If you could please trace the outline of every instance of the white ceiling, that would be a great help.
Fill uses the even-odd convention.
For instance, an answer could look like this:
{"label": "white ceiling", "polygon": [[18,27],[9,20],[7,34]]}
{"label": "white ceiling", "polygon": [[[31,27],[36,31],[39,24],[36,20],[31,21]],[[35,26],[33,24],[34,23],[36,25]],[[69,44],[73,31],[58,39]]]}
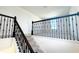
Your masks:
{"label": "white ceiling", "polygon": [[20,7],[26,10],[39,17],[40,18],[44,19],[47,18],[51,18],[52,17],[65,15],[69,13],[70,7],[68,6],[22,6]]}

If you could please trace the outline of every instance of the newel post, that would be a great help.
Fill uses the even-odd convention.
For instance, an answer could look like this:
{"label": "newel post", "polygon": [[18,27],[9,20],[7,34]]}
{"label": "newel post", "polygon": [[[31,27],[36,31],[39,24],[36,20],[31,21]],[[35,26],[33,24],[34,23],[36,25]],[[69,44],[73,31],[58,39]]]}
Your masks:
{"label": "newel post", "polygon": [[15,28],[16,16],[14,18],[14,28],[13,33],[13,37],[15,37]]}

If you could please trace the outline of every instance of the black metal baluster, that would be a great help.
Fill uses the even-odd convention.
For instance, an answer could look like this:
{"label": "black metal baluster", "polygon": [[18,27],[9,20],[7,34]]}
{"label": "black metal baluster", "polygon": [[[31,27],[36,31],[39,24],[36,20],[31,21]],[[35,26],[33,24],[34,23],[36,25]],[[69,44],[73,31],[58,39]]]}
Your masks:
{"label": "black metal baluster", "polygon": [[68,19],[69,21],[68,20],[69,24],[69,35],[71,41],[71,28],[70,19],[70,15]]}
{"label": "black metal baluster", "polygon": [[26,53],[25,43],[23,42],[22,41],[23,45],[23,53]]}
{"label": "black metal baluster", "polygon": [[58,24],[58,30],[57,28],[58,32],[58,39],[59,37],[59,19],[57,19],[58,21],[57,26]]}
{"label": "black metal baluster", "polygon": [[55,23],[55,18],[53,23],[54,23],[54,39],[55,37],[55,31],[56,33],[55,29],[55,25],[54,21]]}
{"label": "black metal baluster", "polygon": [[35,29],[36,27],[35,35],[37,35],[37,24],[35,23],[36,24]]}
{"label": "black metal baluster", "polygon": [[64,36],[63,34],[65,40],[65,21],[64,23],[65,19],[63,17],[63,30],[64,34],[63,32]]}
{"label": "black metal baluster", "polygon": [[37,28],[38,27],[37,35],[38,34],[39,36],[40,32],[39,34],[40,27],[40,23],[39,21]]}
{"label": "black metal baluster", "polygon": [[35,35],[35,29],[36,31],[35,27],[36,29],[35,24],[36,23],[33,23],[33,30],[32,34]]}
{"label": "black metal baluster", "polygon": [[68,22],[69,18],[69,15],[67,18],[67,35],[68,33],[67,37],[69,41],[69,20]]}
{"label": "black metal baluster", "polygon": [[12,34],[11,35],[12,31],[12,20],[11,18],[10,30],[10,38]]}
{"label": "black metal baluster", "polygon": [[59,39],[60,37],[60,18],[58,19],[59,25]]}
{"label": "black metal baluster", "polygon": [[61,25],[61,40],[62,38],[62,18],[60,19]]}
{"label": "black metal baluster", "polygon": [[62,35],[62,40],[64,36],[63,35],[63,17],[62,20],[62,31],[61,29]]}
{"label": "black metal baluster", "polygon": [[51,35],[52,31],[51,33],[51,21],[49,19],[49,24],[48,24],[50,29],[49,33],[50,31],[49,35],[50,33],[49,37],[53,37]]}
{"label": "black metal baluster", "polygon": [[36,33],[36,25],[37,24],[33,23],[34,24],[33,28],[34,30],[33,31],[33,35],[37,34]]}
{"label": "black metal baluster", "polygon": [[51,28],[52,34],[51,32],[52,36],[53,38],[53,34],[52,23],[52,19],[51,21]]}
{"label": "black metal baluster", "polygon": [[37,22],[36,25],[36,35],[38,35],[38,31]]}
{"label": "black metal baluster", "polygon": [[60,38],[60,33],[59,30],[60,32],[59,27],[60,29],[59,24],[59,18],[58,20],[58,38]]}
{"label": "black metal baluster", "polygon": [[27,54],[27,45],[25,45],[25,48]]}
{"label": "black metal baluster", "polygon": [[4,34],[5,24],[5,16],[4,18],[3,21],[4,19],[3,26],[2,37],[3,38],[4,38]]}
{"label": "black metal baluster", "polygon": [[58,18],[57,21],[57,38],[59,38],[59,27]]}
{"label": "black metal baluster", "polygon": [[70,26],[71,32],[70,30],[71,34],[71,40],[73,40],[73,31],[72,20],[72,16],[70,16],[70,22],[71,28]]}
{"label": "black metal baluster", "polygon": [[36,24],[36,34],[34,35],[38,35],[37,32],[37,22]]}
{"label": "black metal baluster", "polygon": [[13,20],[12,23],[12,30],[11,28],[12,32],[11,30],[12,34],[11,32],[11,38],[13,36],[14,26],[14,19],[11,20]]}
{"label": "black metal baluster", "polygon": [[64,16],[63,20],[64,18],[64,39],[66,39],[66,18]]}
{"label": "black metal baluster", "polygon": [[[55,37],[55,24],[54,24],[53,25],[54,35],[54,39]],[[54,22],[54,21],[53,19],[53,24]]]}
{"label": "black metal baluster", "polygon": [[14,27],[13,26],[14,20],[12,18],[11,23],[11,38],[13,35],[13,31]]}
{"label": "black metal baluster", "polygon": [[59,38],[61,38],[61,18],[59,18]]}
{"label": "black metal baluster", "polygon": [[27,54],[28,52],[28,45],[26,51],[27,49]]}
{"label": "black metal baluster", "polygon": [[58,34],[57,33],[58,29],[57,24],[57,18],[56,20],[56,38],[58,38]]}
{"label": "black metal baluster", "polygon": [[2,22],[2,17],[1,15],[0,26]]}
{"label": "black metal baluster", "polygon": [[75,15],[76,27],[77,39],[79,42],[78,35],[78,28],[77,19],[77,15]]}
{"label": "black metal baluster", "polygon": [[61,20],[60,22],[61,19],[59,17],[59,38],[61,38]]}
{"label": "black metal baluster", "polygon": [[[44,28],[46,35],[45,34],[42,36],[47,36],[48,38],[48,34],[46,30],[47,30],[48,30],[48,24],[47,26],[48,22],[48,20],[45,24],[44,22],[45,30]],[[45,25],[46,23],[46,27]],[[46,28],[47,28],[47,29],[46,29]]]}
{"label": "black metal baluster", "polygon": [[31,35],[33,35],[34,28],[34,24],[32,20],[32,26]]}
{"label": "black metal baluster", "polygon": [[74,27],[73,20],[74,20],[72,15],[72,26],[73,36],[73,40],[75,40],[74,35]]}
{"label": "black metal baluster", "polygon": [[56,27],[57,29],[56,24],[56,20],[58,19],[55,19],[55,38],[57,38],[57,33],[56,35],[57,30]]}
{"label": "black metal baluster", "polygon": [[[68,26],[67,25],[68,25],[67,21],[68,19],[66,18],[66,36],[68,41]],[[68,15],[68,17],[69,17],[69,16]]]}
{"label": "black metal baluster", "polygon": [[7,20],[6,23],[6,32],[5,35],[6,33],[5,37],[7,37],[7,33],[8,23],[8,18],[5,20]]}
{"label": "black metal baluster", "polygon": [[21,38],[22,42],[23,53],[25,53],[25,44]]}
{"label": "black metal baluster", "polygon": [[1,18],[0,20],[0,32],[1,30]]}
{"label": "black metal baluster", "polygon": [[1,29],[0,27],[1,31],[1,36],[0,37],[2,37],[2,15],[1,17],[1,25],[0,23]]}
{"label": "black metal baluster", "polygon": [[37,30],[36,26],[36,22],[35,25],[35,32],[34,30],[35,34],[33,35],[36,35]]}
{"label": "black metal baluster", "polygon": [[18,46],[19,52],[21,52],[21,48],[19,47]]}
{"label": "black metal baluster", "polygon": [[9,30],[8,37],[10,37],[10,29],[11,23],[11,19],[10,17],[9,26]]}
{"label": "black metal baluster", "polygon": [[2,18],[1,16],[0,23],[0,31],[1,29]]}

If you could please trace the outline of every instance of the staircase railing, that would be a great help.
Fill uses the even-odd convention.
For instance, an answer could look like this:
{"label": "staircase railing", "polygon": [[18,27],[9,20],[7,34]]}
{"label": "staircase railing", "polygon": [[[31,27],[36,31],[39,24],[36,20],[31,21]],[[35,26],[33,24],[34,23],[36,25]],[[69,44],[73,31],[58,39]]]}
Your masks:
{"label": "staircase railing", "polygon": [[15,37],[16,41],[19,51],[19,52],[24,53],[34,53],[34,52],[26,37],[23,32],[21,28],[16,19],[16,17],[7,16],[7,15],[0,14],[0,38],[4,38]]}
{"label": "staircase railing", "polygon": [[0,15],[0,38],[5,38],[12,37],[13,36],[14,24],[14,17],[9,16],[1,14]]}
{"label": "staircase railing", "polygon": [[71,40],[75,40],[79,41],[79,12],[77,13],[68,15],[57,17],[52,18],[48,19],[40,20],[41,21],[36,21],[32,22],[32,35],[36,35],[41,36],[50,37],[64,39]]}
{"label": "staircase railing", "polygon": [[17,48],[19,48],[19,52],[21,52],[26,53],[26,52],[30,53],[34,53],[34,52],[26,37],[23,32],[21,28],[16,20],[16,17],[14,17],[15,21],[14,19],[14,34],[13,35],[16,39],[16,41],[19,47]]}

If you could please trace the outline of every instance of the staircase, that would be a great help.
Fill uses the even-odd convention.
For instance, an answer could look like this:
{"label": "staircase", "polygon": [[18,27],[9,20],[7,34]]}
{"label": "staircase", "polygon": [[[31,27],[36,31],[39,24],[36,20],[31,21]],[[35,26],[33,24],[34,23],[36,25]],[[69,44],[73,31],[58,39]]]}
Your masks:
{"label": "staircase", "polygon": [[28,41],[32,47],[34,51],[39,53],[43,53],[43,52],[40,48],[38,44],[38,42],[37,44],[35,40],[34,42],[34,39],[30,36],[26,36]]}
{"label": "staircase", "polygon": [[19,53],[34,53],[34,51],[31,46],[27,39],[27,36],[26,38],[22,30],[17,21],[16,16],[14,17],[9,16],[2,14],[0,14],[0,35],[1,41],[3,39],[4,41],[4,38],[8,38],[8,39],[13,37],[14,38],[16,39],[16,43],[18,47],[19,51]]}

